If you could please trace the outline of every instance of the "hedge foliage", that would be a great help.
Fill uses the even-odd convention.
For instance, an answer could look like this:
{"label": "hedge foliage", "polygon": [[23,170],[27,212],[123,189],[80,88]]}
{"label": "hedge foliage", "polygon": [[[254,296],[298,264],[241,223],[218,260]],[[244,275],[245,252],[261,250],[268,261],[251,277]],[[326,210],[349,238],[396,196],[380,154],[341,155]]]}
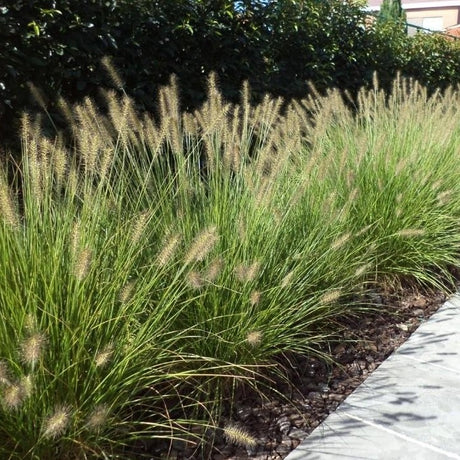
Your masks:
{"label": "hedge foliage", "polygon": [[267,92],[289,98],[306,95],[309,80],[321,90],[334,86],[352,91],[371,81],[373,72],[378,71],[382,85],[389,84],[398,70],[408,76],[413,76],[431,88],[456,83],[460,80],[460,46],[441,37],[423,35],[408,37],[398,28],[388,24],[372,24],[358,2],[344,2],[340,0],[156,0],[60,0],[17,0],[0,7],[0,38],[4,44],[0,51],[0,122],[3,129],[10,129],[15,115],[25,108],[32,109],[33,100],[27,87],[29,81],[42,90],[45,101],[54,102],[59,95],[71,100],[97,95],[98,88],[110,85],[107,75],[100,63],[102,56],[111,55],[124,80],[126,92],[133,97],[141,109],[154,110],[155,95],[159,86],[166,84],[172,72],[179,77],[184,109],[196,107],[204,98],[207,75],[213,70],[219,75],[220,85],[226,98],[236,100],[243,80],[249,80],[255,97]]}

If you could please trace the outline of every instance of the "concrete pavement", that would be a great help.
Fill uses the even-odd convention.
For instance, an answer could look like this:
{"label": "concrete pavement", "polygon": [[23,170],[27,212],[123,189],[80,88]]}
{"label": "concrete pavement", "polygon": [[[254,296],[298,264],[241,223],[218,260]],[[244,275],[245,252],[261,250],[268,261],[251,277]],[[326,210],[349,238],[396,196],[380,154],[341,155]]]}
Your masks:
{"label": "concrete pavement", "polygon": [[287,456],[285,460],[344,460],[348,459],[375,460],[427,460],[460,459],[460,293],[451,297],[427,322],[423,323],[401,347],[396,351],[320,425],[292,452]]}

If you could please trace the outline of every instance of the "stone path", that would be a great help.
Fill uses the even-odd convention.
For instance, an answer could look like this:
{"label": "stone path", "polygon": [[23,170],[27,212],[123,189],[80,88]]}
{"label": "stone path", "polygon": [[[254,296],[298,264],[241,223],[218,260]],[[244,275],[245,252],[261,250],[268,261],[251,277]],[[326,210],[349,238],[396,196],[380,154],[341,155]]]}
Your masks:
{"label": "stone path", "polygon": [[292,452],[284,460],[344,460],[348,459],[375,460],[425,460],[460,459],[460,293],[453,296],[394,353],[317,428]]}

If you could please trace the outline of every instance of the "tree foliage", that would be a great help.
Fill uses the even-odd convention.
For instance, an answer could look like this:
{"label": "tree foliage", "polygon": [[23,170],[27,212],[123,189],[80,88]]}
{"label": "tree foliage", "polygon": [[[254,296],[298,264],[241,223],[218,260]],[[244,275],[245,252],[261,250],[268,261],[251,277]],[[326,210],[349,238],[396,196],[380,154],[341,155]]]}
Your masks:
{"label": "tree foliage", "polygon": [[[455,83],[460,77],[456,62],[460,62],[460,52],[454,44],[421,37],[410,39],[392,22],[371,24],[359,2],[336,0],[139,0],[60,0],[18,0],[0,7],[0,37],[4,44],[0,51],[0,124],[10,129],[15,115],[25,108],[32,109],[34,103],[27,86],[28,81],[43,90],[43,96],[52,113],[58,96],[75,101],[85,96],[97,97],[99,88],[110,84],[106,73],[100,63],[102,56],[111,55],[124,81],[124,89],[142,109],[154,111],[157,88],[167,83],[171,74],[177,74],[180,83],[183,107],[192,109],[202,102],[206,91],[206,78],[210,71],[216,72],[224,95],[231,100],[238,99],[242,81],[249,80],[255,99],[267,92],[288,98],[305,96],[310,80],[321,90],[334,86],[352,91],[371,81],[374,70],[381,74],[382,81],[390,81],[398,70],[432,85]],[[443,68],[441,59],[447,59]]]}
{"label": "tree foliage", "polygon": [[406,14],[402,7],[401,0],[383,0],[380,9],[378,17],[378,21],[381,23],[390,22],[396,24],[400,26],[406,30],[406,25],[407,19]]}

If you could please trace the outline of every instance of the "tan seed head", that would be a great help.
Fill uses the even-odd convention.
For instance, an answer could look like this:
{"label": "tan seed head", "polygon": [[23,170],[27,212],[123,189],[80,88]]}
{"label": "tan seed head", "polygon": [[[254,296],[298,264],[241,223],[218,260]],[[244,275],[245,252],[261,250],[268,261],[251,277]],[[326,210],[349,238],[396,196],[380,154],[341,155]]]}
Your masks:
{"label": "tan seed head", "polygon": [[12,199],[10,190],[2,174],[0,172],[0,216],[4,219],[5,223],[12,227],[16,227],[19,223],[19,219]]}
{"label": "tan seed head", "polygon": [[148,211],[144,211],[144,212],[140,214],[140,215],[136,221],[132,231],[131,240],[133,244],[136,244],[141,238],[149,221],[151,213]]}
{"label": "tan seed head", "polygon": [[37,321],[34,315],[30,313],[29,312],[26,316],[24,323],[24,327],[27,332],[31,335],[37,332]]}
{"label": "tan seed head", "polygon": [[355,271],[355,277],[358,278],[359,278],[366,274],[369,270],[371,266],[370,264],[364,264]]}
{"label": "tan seed head", "polygon": [[57,407],[53,415],[52,415],[46,419],[43,428],[43,437],[48,438],[55,439],[64,433],[67,427],[70,420],[70,411],[68,407]]}
{"label": "tan seed head", "polygon": [[332,250],[336,250],[340,248],[346,244],[350,239],[351,237],[351,233],[345,233],[337,239],[332,243],[331,248]]}
{"label": "tan seed head", "polygon": [[248,333],[246,340],[251,346],[255,347],[261,344],[263,336],[262,332],[260,331],[252,331]]}
{"label": "tan seed head", "polygon": [[107,346],[98,353],[97,354],[95,358],[95,363],[96,367],[102,368],[106,366],[109,362],[111,359],[113,355],[114,349],[112,344],[110,344]]}
{"label": "tan seed head", "polygon": [[99,431],[105,424],[107,420],[109,413],[109,408],[104,405],[99,405],[94,409],[88,417],[86,425],[87,428],[92,431]]}
{"label": "tan seed head", "polygon": [[452,194],[452,190],[447,190],[438,194],[437,199],[439,205],[442,206],[450,202]]}
{"label": "tan seed head", "polygon": [[204,280],[201,274],[197,271],[192,271],[187,274],[187,282],[189,286],[193,289],[201,289],[204,285]]}
{"label": "tan seed head", "polygon": [[238,425],[230,424],[224,427],[224,435],[228,442],[239,446],[251,448],[257,446],[257,440],[246,431],[245,429]]}
{"label": "tan seed head", "polygon": [[294,271],[290,271],[283,279],[281,282],[281,286],[283,289],[290,285],[294,276]]}
{"label": "tan seed head", "polygon": [[10,385],[11,383],[10,379],[10,375],[7,363],[3,361],[0,361],[0,385]]}
{"label": "tan seed head", "polygon": [[397,232],[396,233],[397,236],[404,238],[408,238],[421,236],[425,235],[425,231],[422,229],[412,229],[408,228],[410,229],[404,229]]}
{"label": "tan seed head", "polygon": [[125,86],[119,74],[116,70],[112,60],[110,56],[104,56],[101,61],[102,64],[109,76],[112,82],[112,83],[116,89],[121,89]]}
{"label": "tan seed head", "polygon": [[42,91],[35,86],[32,82],[27,82],[27,85],[33,97],[39,106],[45,111],[46,111],[48,105],[45,100],[45,97]]}
{"label": "tan seed head", "polygon": [[332,290],[324,294],[320,299],[320,304],[324,305],[328,305],[333,303],[337,301],[341,296],[343,292],[339,289],[335,289],[337,290]]}
{"label": "tan seed head", "polygon": [[32,376],[30,375],[26,375],[21,378],[20,384],[24,397],[25,398],[30,397],[32,393],[33,387],[33,383]]}
{"label": "tan seed head", "polygon": [[21,345],[21,355],[23,362],[33,367],[35,366],[42,356],[44,347],[46,340],[44,335],[40,333],[35,333],[23,341]]}
{"label": "tan seed head", "polygon": [[15,409],[19,408],[22,403],[24,399],[24,395],[23,390],[21,386],[17,384],[12,384],[3,390],[3,402],[6,408],[11,409]]}
{"label": "tan seed head", "polygon": [[181,240],[180,236],[177,234],[172,236],[168,239],[159,253],[157,257],[157,263],[160,267],[164,267],[171,261],[175,254]]}
{"label": "tan seed head", "polygon": [[250,302],[251,306],[255,306],[259,304],[261,297],[261,292],[259,291],[253,291],[250,296]]}
{"label": "tan seed head", "polygon": [[257,276],[259,272],[260,268],[260,261],[255,261],[249,265],[243,264],[239,264],[235,269],[235,274],[238,280],[242,282],[250,282],[254,280]]}
{"label": "tan seed head", "polygon": [[90,269],[92,258],[92,251],[88,248],[84,248],[79,254],[74,267],[74,274],[77,280],[82,281],[88,274]]}
{"label": "tan seed head", "polygon": [[124,304],[128,302],[132,298],[133,292],[135,285],[135,281],[130,281],[123,287],[120,293],[119,298],[120,302]]}
{"label": "tan seed head", "polygon": [[206,271],[205,276],[206,281],[211,283],[215,281],[219,276],[222,270],[223,266],[223,260],[221,257],[217,257],[219,258],[214,259],[209,266]]}
{"label": "tan seed head", "polygon": [[194,240],[190,248],[185,257],[185,263],[188,264],[195,262],[204,260],[209,253],[211,252],[218,240],[217,228],[215,226],[211,226],[200,233]]}

